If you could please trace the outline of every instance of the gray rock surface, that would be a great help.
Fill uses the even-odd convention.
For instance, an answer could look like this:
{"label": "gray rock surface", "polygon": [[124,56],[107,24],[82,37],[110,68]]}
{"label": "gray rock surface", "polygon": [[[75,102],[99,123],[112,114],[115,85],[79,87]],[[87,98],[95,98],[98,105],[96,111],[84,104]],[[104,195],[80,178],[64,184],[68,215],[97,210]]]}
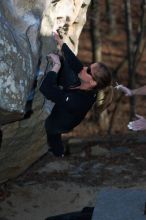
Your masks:
{"label": "gray rock surface", "polygon": [[[38,57],[39,45],[37,40],[39,33],[39,29],[40,21],[34,17],[32,13],[27,14],[27,22],[21,17],[18,16],[16,21],[17,14],[14,15],[15,9],[11,2],[12,1],[1,1],[0,4],[0,47],[1,51],[0,56],[0,76],[1,74],[0,83],[0,125],[6,124],[10,122],[15,121],[21,118],[25,112],[25,105],[34,79],[37,63]],[[14,20],[11,20],[13,16]]]}
{"label": "gray rock surface", "polygon": [[146,199],[146,190],[142,189],[123,189],[105,188],[100,191],[97,195],[97,200],[96,205],[94,209],[92,220],[124,220],[144,220],[146,219],[146,215],[144,214]]}
{"label": "gray rock surface", "polygon": [[[86,13],[90,0],[77,0],[73,1],[61,0],[56,1],[46,0],[35,0],[31,1],[15,0],[0,0],[0,7],[0,74],[0,124],[3,134],[3,139],[0,151],[0,183],[18,175],[22,172],[45,153],[47,152],[46,137],[44,129],[44,122],[45,116],[42,111],[43,97],[36,88],[35,97],[33,101],[33,114],[30,119],[18,121],[24,117],[25,107],[35,77],[38,72],[42,73],[46,66],[46,55],[50,52],[54,52],[58,51],[56,43],[52,37],[52,31],[58,30],[64,39],[76,54],[78,47],[78,41],[81,31],[86,20]],[[41,59],[41,64],[38,69],[38,60]]]}

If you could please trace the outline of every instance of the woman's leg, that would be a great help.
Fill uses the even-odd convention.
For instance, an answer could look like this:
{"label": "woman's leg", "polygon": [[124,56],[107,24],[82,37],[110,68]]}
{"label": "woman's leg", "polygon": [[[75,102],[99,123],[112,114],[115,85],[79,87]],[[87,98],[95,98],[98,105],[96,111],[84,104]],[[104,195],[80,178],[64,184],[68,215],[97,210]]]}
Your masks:
{"label": "woman's leg", "polygon": [[54,155],[58,157],[60,157],[64,156],[64,148],[61,137],[61,134],[47,134],[47,140],[48,144],[50,147],[51,153],[52,151]]}
{"label": "woman's leg", "polygon": [[0,131],[0,148],[2,143],[2,138],[3,134],[1,128]]}

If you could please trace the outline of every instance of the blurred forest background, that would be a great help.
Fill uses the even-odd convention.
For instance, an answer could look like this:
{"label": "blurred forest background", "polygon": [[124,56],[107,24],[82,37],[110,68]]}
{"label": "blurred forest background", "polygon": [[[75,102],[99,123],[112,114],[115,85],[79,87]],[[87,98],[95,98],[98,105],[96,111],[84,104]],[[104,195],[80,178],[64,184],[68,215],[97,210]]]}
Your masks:
{"label": "blurred forest background", "polygon": [[[132,1],[128,0],[120,0],[116,1],[112,0],[105,0],[101,1],[97,0],[92,0],[88,12],[86,25],[85,25],[80,37],[79,47],[79,51],[78,55],[82,62],[88,65],[93,62],[100,61],[105,63],[111,70],[113,77],[113,86],[115,86],[117,82],[131,88],[137,88],[146,84],[145,69],[146,71],[146,43],[145,39],[146,35],[146,0],[136,0]],[[145,116],[146,98],[145,96],[132,97],[130,98],[125,96],[114,88],[114,98],[110,107],[99,116],[96,105],[94,107],[91,112],[87,115],[86,119],[74,131],[70,133],[71,136],[78,135],[89,136],[99,134],[111,134],[132,133],[132,131],[128,131],[127,125],[130,120],[135,118],[135,113]]]}

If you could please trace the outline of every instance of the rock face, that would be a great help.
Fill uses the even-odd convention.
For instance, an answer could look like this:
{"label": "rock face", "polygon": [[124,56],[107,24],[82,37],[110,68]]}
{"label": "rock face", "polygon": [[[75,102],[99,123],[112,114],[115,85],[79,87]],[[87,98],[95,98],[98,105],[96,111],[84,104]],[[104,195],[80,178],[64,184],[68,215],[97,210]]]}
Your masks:
{"label": "rock face", "polygon": [[[41,109],[43,98],[37,88],[36,91],[35,98],[33,104],[33,109],[34,113],[30,119],[20,121],[25,113],[25,106],[34,80],[38,69],[43,72],[46,65],[46,55],[50,52],[56,52],[58,49],[53,37],[52,36],[52,31],[59,31],[65,41],[72,49],[77,54],[78,43],[78,39],[86,19],[86,13],[90,0],[60,0],[56,1],[48,0],[34,0],[30,1],[16,0],[1,0],[0,3],[0,81],[0,123],[3,134],[3,139],[2,146],[0,150],[0,183],[19,174],[48,150],[47,149],[45,138],[45,133],[43,128],[44,124],[44,117],[42,114]],[[38,61],[41,60],[40,66],[38,66]],[[8,124],[12,121],[11,125]]]}
{"label": "rock face", "polygon": [[[7,20],[7,16],[8,12],[14,13],[15,8],[7,1],[0,1],[0,8],[3,9],[0,15],[0,33],[1,31],[0,40],[0,45],[1,49],[0,60],[1,58],[0,67],[1,76],[0,83],[0,93],[1,97],[0,102],[0,123],[5,124],[18,119],[23,115],[27,98],[33,81],[36,67],[38,61],[34,62],[34,58],[37,54],[39,49],[39,45],[37,41],[37,37],[39,33],[38,31],[39,27],[39,20],[35,19],[32,14],[27,15],[31,21],[29,22],[25,21],[25,20],[18,16],[18,22],[15,22],[16,18],[11,13]],[[14,18],[11,23],[11,16]],[[23,32],[19,31],[23,30]]]}

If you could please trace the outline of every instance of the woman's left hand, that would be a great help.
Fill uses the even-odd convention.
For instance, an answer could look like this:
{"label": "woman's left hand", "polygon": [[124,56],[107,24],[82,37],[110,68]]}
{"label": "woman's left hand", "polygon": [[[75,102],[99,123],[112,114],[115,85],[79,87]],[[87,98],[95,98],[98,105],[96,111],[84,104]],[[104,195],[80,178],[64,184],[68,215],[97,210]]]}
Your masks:
{"label": "woman's left hand", "polygon": [[55,53],[51,53],[47,55],[47,57],[52,59],[53,63],[54,66],[56,64],[61,65],[61,63],[58,55],[54,54]]}
{"label": "woman's left hand", "polygon": [[59,44],[60,48],[62,48],[63,42],[63,41],[60,37],[57,32],[53,32],[54,37],[58,44]]}

